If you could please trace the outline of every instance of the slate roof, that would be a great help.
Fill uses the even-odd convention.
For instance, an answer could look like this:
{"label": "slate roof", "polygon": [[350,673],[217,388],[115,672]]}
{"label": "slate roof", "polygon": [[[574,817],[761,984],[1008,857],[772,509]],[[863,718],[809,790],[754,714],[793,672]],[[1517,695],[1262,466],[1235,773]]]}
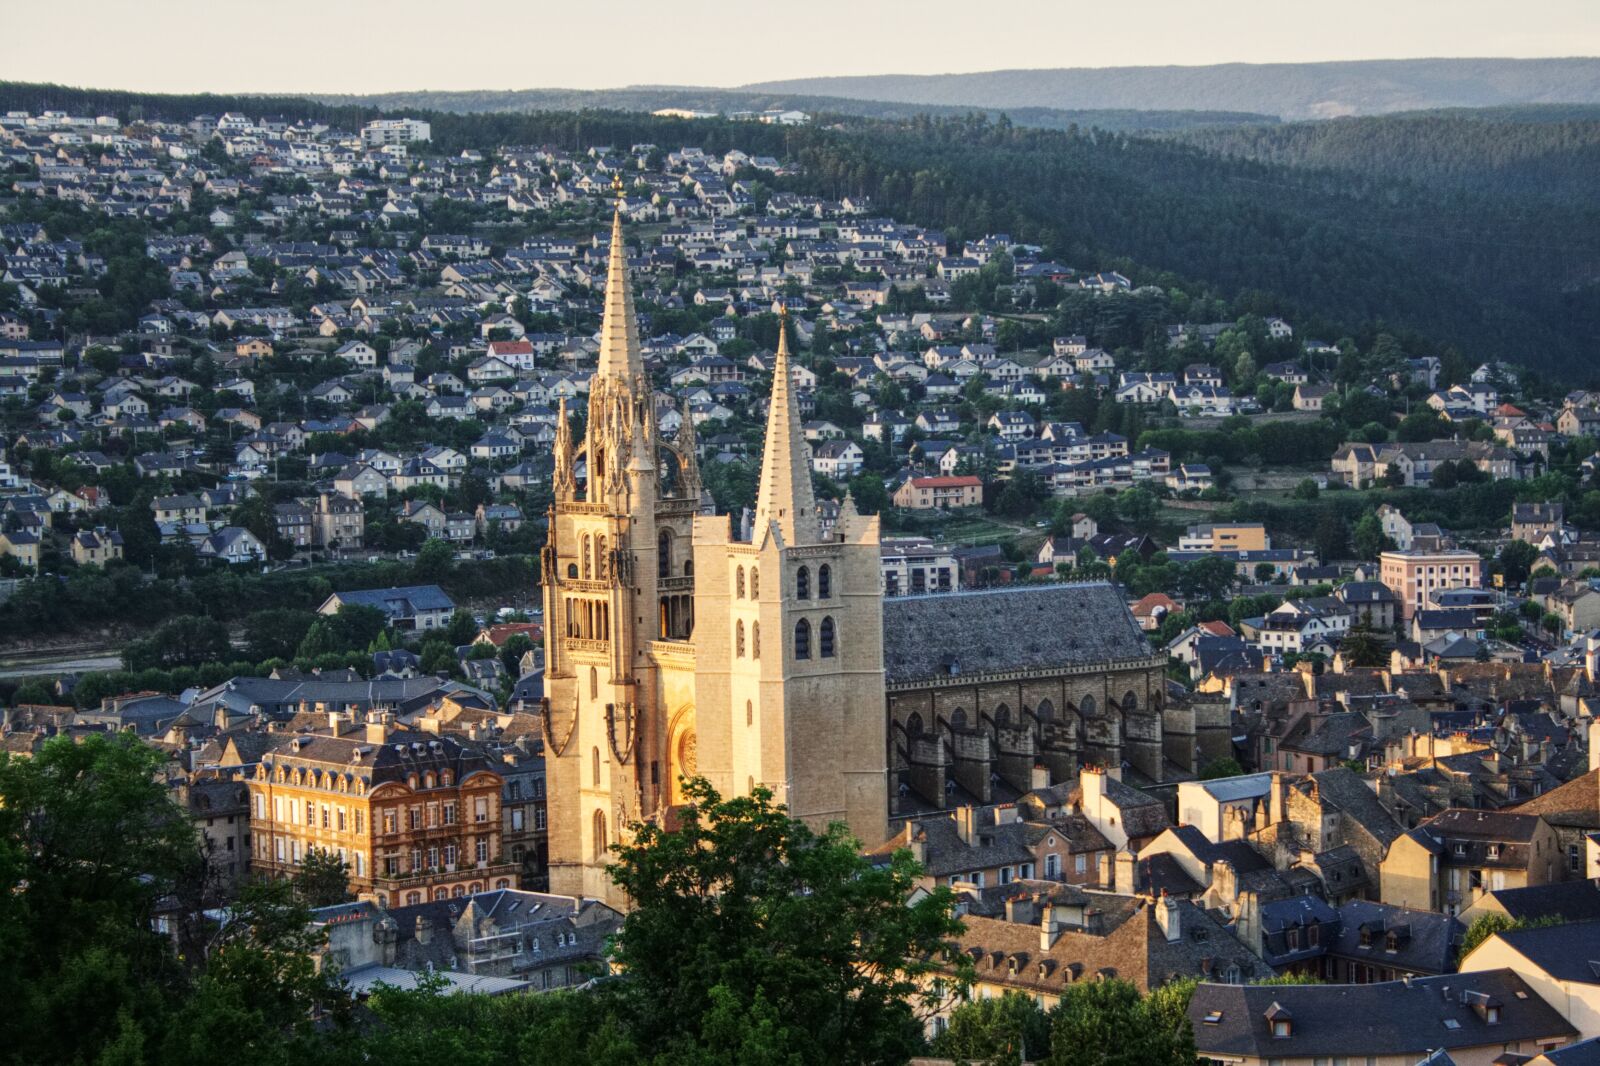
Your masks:
{"label": "slate roof", "polygon": [[1150,645],[1114,585],[1103,582],[970,591],[885,599],[883,610],[886,679],[889,684],[920,682],[957,673],[966,675],[1071,666],[1150,656]]}
{"label": "slate roof", "polygon": [[[1141,900],[1127,917],[1103,936],[1070,928],[1058,934],[1048,951],[1041,951],[1040,924],[1013,922],[968,914],[958,945],[974,958],[977,979],[1003,983],[1019,990],[1061,992],[1067,985],[1103,974],[1127,980],[1145,991],[1180,976],[1201,976],[1225,971],[1232,964],[1245,980],[1271,975],[1265,964],[1203,910],[1187,900],[1175,900],[1182,936],[1170,942],[1156,920],[1154,905]],[[1111,904],[1127,898],[1094,893]],[[1016,974],[1010,974],[1010,961],[1017,960]]]}
{"label": "slate roof", "polygon": [[1600,770],[1590,770],[1579,777],[1513,808],[1516,814],[1539,815],[1553,826],[1578,828],[1591,830],[1600,829]]}
{"label": "slate roof", "polygon": [[1402,834],[1403,828],[1377,798],[1376,794],[1361,777],[1345,767],[1338,767],[1310,775],[1316,784],[1320,798],[1357,822],[1386,847]]}
{"label": "slate roof", "polygon": [[1494,891],[1487,895],[1513,919],[1558,916],[1569,922],[1600,921],[1600,887],[1592,880],[1578,880],[1544,884]]}
{"label": "slate roof", "polygon": [[1502,941],[1555,979],[1590,985],[1600,984],[1600,969],[1593,960],[1600,959],[1600,922],[1582,922],[1510,931],[1496,934]]}
{"label": "slate roof", "polygon": [[[1338,909],[1342,925],[1338,939],[1327,946],[1327,953],[1345,958],[1361,960],[1422,974],[1444,974],[1454,970],[1460,940],[1465,930],[1459,919],[1438,912],[1408,909],[1365,900],[1349,900]],[[1391,930],[1396,933],[1395,951],[1388,950],[1388,934]],[[1368,942],[1363,946],[1363,931]]]}
{"label": "slate roof", "polygon": [[[1200,984],[1192,997],[1188,1013],[1201,1057],[1241,1056],[1293,1060],[1327,1056],[1422,1056],[1431,1049],[1500,1047],[1541,1038],[1574,1036],[1577,1030],[1509,968],[1393,982],[1347,985],[1271,986]],[[1475,994],[1491,997],[1501,1008],[1499,1023],[1491,1027],[1471,1005]],[[1274,1039],[1266,1014],[1274,1007],[1291,1018],[1290,1036]]]}

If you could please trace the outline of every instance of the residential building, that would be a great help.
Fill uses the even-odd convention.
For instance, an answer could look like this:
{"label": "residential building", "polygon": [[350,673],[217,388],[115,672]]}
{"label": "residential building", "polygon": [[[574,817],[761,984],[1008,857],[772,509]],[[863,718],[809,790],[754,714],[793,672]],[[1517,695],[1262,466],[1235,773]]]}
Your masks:
{"label": "residential building", "polygon": [[1462,549],[1424,550],[1412,549],[1381,552],[1379,563],[1379,579],[1395,596],[1399,603],[1401,617],[1406,620],[1432,602],[1432,596],[1441,589],[1481,588],[1482,560],[1476,552]]}
{"label": "residential building", "polygon": [[894,494],[894,506],[916,510],[944,510],[980,506],[982,502],[982,480],[969,474],[933,477],[911,477]]}

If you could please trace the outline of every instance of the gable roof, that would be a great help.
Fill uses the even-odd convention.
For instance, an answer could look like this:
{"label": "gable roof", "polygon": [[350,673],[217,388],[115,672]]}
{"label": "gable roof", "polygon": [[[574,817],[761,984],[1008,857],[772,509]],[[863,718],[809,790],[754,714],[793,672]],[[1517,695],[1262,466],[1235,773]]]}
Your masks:
{"label": "gable roof", "polygon": [[968,675],[1142,658],[1151,655],[1150,646],[1115,587],[1103,582],[968,591],[886,599],[883,605],[886,680],[893,685],[960,673]]}

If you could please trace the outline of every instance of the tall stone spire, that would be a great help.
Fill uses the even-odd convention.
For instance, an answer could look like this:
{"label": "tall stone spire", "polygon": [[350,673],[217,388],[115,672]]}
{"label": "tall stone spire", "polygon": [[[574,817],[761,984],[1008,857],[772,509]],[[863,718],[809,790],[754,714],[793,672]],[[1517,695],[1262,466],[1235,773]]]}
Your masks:
{"label": "tall stone spire", "polygon": [[622,186],[620,176],[612,183],[618,197],[612,228],[597,376],[603,379],[619,379],[631,386],[644,373],[622,226]]}
{"label": "tall stone spire", "polygon": [[681,463],[679,495],[691,497],[698,497],[702,488],[702,481],[698,463],[698,442],[692,415],[692,406],[686,398],[683,405],[681,420],[676,440]]}
{"label": "tall stone spire", "polygon": [[787,310],[780,314],[780,335],[775,361],[762,468],[757,493],[755,520],[752,538],[757,544],[772,523],[776,523],[785,545],[814,544],[820,540],[820,529],[811,477],[809,450],[804,439],[798,404],[791,382],[787,336]]}

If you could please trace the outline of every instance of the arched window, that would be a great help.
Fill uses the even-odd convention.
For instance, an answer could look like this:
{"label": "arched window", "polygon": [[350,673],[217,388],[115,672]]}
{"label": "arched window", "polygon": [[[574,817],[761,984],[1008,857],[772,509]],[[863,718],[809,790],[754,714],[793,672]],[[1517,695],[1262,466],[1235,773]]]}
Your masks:
{"label": "arched window", "polygon": [[919,713],[913,712],[906,721],[905,728],[908,735],[914,737],[922,735],[925,728],[924,721]]}
{"label": "arched window", "polygon": [[569,563],[567,569],[567,577],[570,579],[577,579],[579,576],[579,569],[577,563]]}
{"label": "arched window", "polygon": [[592,747],[591,766],[591,785],[597,788],[600,784],[600,752],[598,746]]}
{"label": "arched window", "polygon": [[1007,704],[1001,703],[996,708],[993,715],[994,721],[997,727],[1004,728],[1008,728],[1011,723],[1011,713]]}
{"label": "arched window", "polygon": [[592,578],[592,540],[589,534],[585,534],[582,539],[582,561],[583,571],[582,575],[585,580]]}
{"label": "arched window", "polygon": [[1122,700],[1122,710],[1125,712],[1138,711],[1138,700],[1136,694],[1130,690],[1124,693]]}
{"label": "arched window", "polygon": [[821,658],[831,658],[835,656],[835,625],[832,617],[826,617],[822,620],[819,630],[819,650]]}
{"label": "arched window", "polygon": [[592,701],[598,699],[598,675],[597,668],[591,667],[589,673],[589,681],[590,697]]}
{"label": "arched window", "polygon": [[757,567],[752,567],[750,571],[749,580],[749,595],[751,599],[755,599],[759,597],[759,575]]}
{"label": "arched window", "polygon": [[811,627],[809,621],[803,618],[796,623],[794,634],[794,657],[798,659],[810,659]]}
{"label": "arched window", "polygon": [[596,540],[595,557],[595,569],[596,577],[603,580],[608,577],[608,565],[607,538],[603,535],[599,535]]}
{"label": "arched window", "polygon": [[658,578],[665,578],[671,576],[671,539],[668,531],[662,531],[658,536]]}
{"label": "arched window", "polygon": [[1080,713],[1085,717],[1094,717],[1097,713],[1097,703],[1095,699],[1092,695],[1085,695],[1080,702],[1079,707]]}
{"label": "arched window", "polygon": [[796,598],[803,600],[810,600],[810,572],[807,566],[802,565],[796,572]]}
{"label": "arched window", "polygon": [[688,577],[693,577],[693,559],[689,559],[684,562],[683,569],[683,576]]}
{"label": "arched window", "polygon": [[1044,699],[1039,702],[1035,712],[1037,718],[1040,723],[1052,723],[1055,718],[1055,712],[1052,701],[1048,699]]}
{"label": "arched window", "polygon": [[746,723],[748,727],[753,725],[753,701],[747,700],[746,709]]}
{"label": "arched window", "polygon": [[747,777],[747,794],[753,794],[755,786],[753,775]]}
{"label": "arched window", "polygon": [[736,621],[736,657],[741,659],[745,657],[745,628],[743,620]]}
{"label": "arched window", "polygon": [[740,599],[744,599],[746,594],[745,577],[745,569],[741,566],[736,569],[736,598]]}
{"label": "arched window", "polygon": [[419,904],[423,900],[420,892],[413,891],[406,894],[406,905],[413,906]]}
{"label": "arched window", "polygon": [[608,851],[607,827],[605,812],[596,809],[593,816],[593,857],[595,862],[604,861]]}
{"label": "arched window", "polygon": [[967,716],[964,708],[957,708],[951,713],[950,720],[951,727],[955,729],[964,729],[967,724]]}
{"label": "arched window", "polygon": [[831,567],[826,563],[819,566],[817,577],[818,593],[818,599],[827,599],[831,597]]}
{"label": "arched window", "polygon": [[761,653],[760,627],[759,622],[753,622],[751,629],[751,637],[752,659],[759,660]]}

